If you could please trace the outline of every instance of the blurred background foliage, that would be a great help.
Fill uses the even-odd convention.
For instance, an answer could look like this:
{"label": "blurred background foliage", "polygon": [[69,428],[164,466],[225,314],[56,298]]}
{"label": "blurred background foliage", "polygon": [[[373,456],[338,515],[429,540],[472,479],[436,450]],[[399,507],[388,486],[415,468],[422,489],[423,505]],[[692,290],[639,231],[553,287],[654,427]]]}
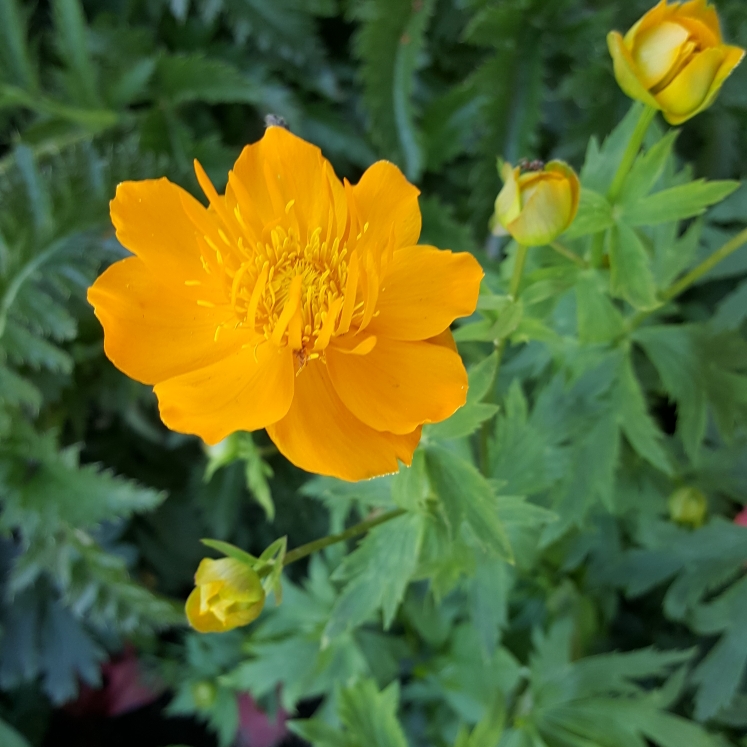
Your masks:
{"label": "blurred background foliage", "polygon": [[[512,338],[495,383],[496,357],[478,332],[462,332],[460,349],[470,369],[471,395],[466,412],[431,431],[410,472],[358,485],[307,476],[283,460],[263,433],[238,435],[206,453],[196,439],[168,432],[159,422],[152,392],[116,371],[103,355],[101,330],[84,298],[99,269],[124,255],[107,217],[116,182],[165,175],[196,192],[191,159],[198,158],[219,187],[243,145],[261,137],[267,112],[283,117],[295,133],[321,146],[339,174],[355,181],[376,158],[392,159],[422,189],[423,242],[477,254],[492,293],[505,290],[513,249],[488,235],[487,224],[499,186],[495,158],[562,157],[581,169],[590,136],[602,141],[630,108],[612,75],[604,37],[610,28],[625,30],[650,6],[649,0],[55,0],[0,0],[0,745],[81,744],[208,745],[300,744],[301,738],[321,747],[493,746],[512,747],[705,747],[747,743],[747,579],[747,529],[732,521],[747,500],[747,251],[731,256],[650,324],[621,340],[623,301],[610,301],[607,271],[581,271],[543,250],[533,250],[523,291],[524,315],[504,314],[499,295],[482,307],[493,337]],[[290,571],[281,607],[271,604],[257,625],[231,634],[202,636],[186,631],[181,606],[209,535],[257,553],[282,534],[293,547],[395,504],[409,515],[373,532],[357,547],[337,547]],[[739,179],[747,172],[747,65],[739,67],[714,106],[684,126],[658,186],[673,186],[692,176]],[[747,223],[747,193],[743,187],[702,219],[669,222],[647,232],[653,277],[660,289]],[[747,47],[747,8],[743,0],[721,0],[718,5],[728,40]],[[130,714],[111,689],[130,661],[130,684],[157,701]],[[256,704],[282,726],[262,743],[250,717]],[[614,143],[586,168],[587,185],[614,166]],[[283,713],[315,716],[283,728]]]}

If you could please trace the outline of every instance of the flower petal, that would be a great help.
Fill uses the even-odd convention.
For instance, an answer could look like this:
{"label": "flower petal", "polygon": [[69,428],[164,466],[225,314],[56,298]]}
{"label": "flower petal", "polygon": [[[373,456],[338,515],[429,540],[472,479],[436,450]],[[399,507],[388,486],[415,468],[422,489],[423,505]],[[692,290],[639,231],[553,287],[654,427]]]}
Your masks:
{"label": "flower petal", "polygon": [[118,184],[115,197],[110,204],[110,212],[118,240],[144,262],[146,266],[166,284],[183,285],[185,281],[201,280],[202,298],[215,303],[225,300],[222,287],[213,276],[208,275],[203,268],[200,249],[196,238],[194,225],[184,210],[183,201],[189,203],[193,209],[207,214],[206,209],[188,193],[165,178],[154,180],[131,181]]}
{"label": "flower petal", "polygon": [[705,0],[688,0],[677,7],[672,17],[686,25],[696,37],[703,47],[714,46],[722,43],[722,35],[719,18],[716,8]]}
{"label": "flower petal", "polygon": [[137,257],[129,257],[110,266],[88,290],[88,299],[104,329],[104,347],[107,357],[127,375],[143,383],[152,384],[210,364],[224,357],[232,349],[252,339],[242,330],[234,330],[232,325],[225,329],[221,328],[216,342],[216,330],[231,314],[225,308],[201,306],[187,295],[188,289],[179,294],[173,286],[167,286]]}
{"label": "flower petal", "polygon": [[674,125],[678,125],[695,115],[708,108],[713,102],[717,96],[725,80],[741,62],[745,55],[745,50],[738,47],[726,45],[720,48],[726,53],[724,59],[716,74],[705,99],[699,107],[694,111],[685,115],[677,115],[670,113],[665,113],[665,117],[670,124]]}
{"label": "flower petal", "polygon": [[396,165],[386,161],[378,161],[368,168],[359,181],[352,189],[361,224],[369,223],[371,235],[378,236],[383,246],[389,240],[390,230],[393,225],[394,239],[394,250],[416,244],[421,232],[421,215],[418,203],[419,190],[409,182]]}
{"label": "flower petal", "polygon": [[[321,227],[325,236],[331,217],[334,223],[334,236],[341,236],[345,228],[347,213],[344,188],[318,147],[299,138],[282,127],[272,126],[267,129],[261,140],[244,148],[229,175],[229,185],[226,191],[226,199],[231,209],[238,203],[244,221],[249,224],[257,236],[261,236],[264,228],[275,224],[280,216],[290,215],[298,221],[301,238],[305,240],[308,232]],[[330,217],[330,204],[335,206]]]}
{"label": "flower petal", "polygon": [[158,398],[161,418],[169,428],[178,432],[196,434],[209,444],[214,444],[237,430],[253,431],[285,417],[293,398],[294,384],[293,354],[288,347],[279,348],[263,340],[257,345],[249,344],[213,364],[157,384],[154,389]]}
{"label": "flower petal", "polygon": [[666,21],[638,35],[632,55],[636,63],[639,78],[645,88],[651,89],[661,82],[669,73],[679,58],[682,47],[688,41],[689,33],[687,29],[675,22]]}
{"label": "flower petal", "polygon": [[518,243],[528,246],[539,246],[547,243],[560,234],[569,224],[572,217],[573,197],[570,185],[566,178],[546,178],[534,184],[520,216],[506,227]]}
{"label": "flower petal", "polygon": [[370,334],[401,340],[422,340],[440,333],[456,318],[471,315],[475,310],[483,271],[476,259],[470,253],[456,253],[427,246],[412,246],[395,252],[388,273],[384,278],[377,305],[378,316],[374,318],[368,328]]}
{"label": "flower petal", "polygon": [[420,427],[404,436],[374,430],[355,417],[344,405],[333,386],[324,363],[316,360],[307,364],[296,377],[293,402],[287,415],[281,420],[268,426],[267,432],[282,454],[297,466],[310,472],[332,476],[351,482],[398,471],[398,459],[409,465],[420,438]]}
{"label": "flower petal", "polygon": [[510,164],[504,162],[501,172],[501,176],[503,180],[504,184],[497,197],[494,205],[495,213],[500,224],[505,227],[509,223],[516,219],[520,213],[521,209],[521,199],[518,180],[520,172],[518,167],[512,168]]}
{"label": "flower petal", "polygon": [[418,425],[443,421],[465,403],[468,384],[466,371],[459,355],[442,346],[425,342],[408,342],[379,338],[373,350],[365,356],[346,355],[331,347],[327,353],[328,372],[337,393],[346,407],[358,418],[376,430],[404,434],[412,432]]}
{"label": "flower petal", "polygon": [[201,633],[207,633],[224,632],[226,628],[224,624],[209,610],[202,614],[200,609],[201,593],[199,588],[194,588],[188,598],[185,607],[185,611],[190,625],[196,630]]}
{"label": "flower petal", "polygon": [[662,109],[656,100],[648,91],[639,79],[635,63],[619,32],[612,31],[607,35],[608,48],[613,60],[614,72],[618,84],[625,94],[654,108]]}
{"label": "flower petal", "polygon": [[655,95],[660,107],[669,115],[676,117],[692,117],[705,101],[718,72],[726,56],[726,50],[722,47],[706,49],[693,57],[691,62],[678,74],[670,84]]}

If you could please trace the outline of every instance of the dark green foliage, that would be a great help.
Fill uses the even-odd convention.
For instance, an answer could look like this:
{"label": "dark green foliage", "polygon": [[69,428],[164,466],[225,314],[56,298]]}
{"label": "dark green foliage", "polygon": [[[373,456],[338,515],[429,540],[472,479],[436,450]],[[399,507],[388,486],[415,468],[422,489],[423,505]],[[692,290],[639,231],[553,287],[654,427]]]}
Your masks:
{"label": "dark green foliage", "polygon": [[[710,747],[744,744],[747,727],[747,528],[732,523],[747,497],[747,249],[738,250],[675,296],[672,285],[747,225],[747,130],[747,64],[737,69],[714,106],[675,132],[656,120],[617,196],[608,193],[639,115],[615,85],[604,39],[609,28],[624,30],[652,3],[581,0],[164,0],[139,2],[0,0],[0,544],[0,745],[26,747],[42,739],[24,720],[21,693],[48,708],[75,699],[80,683],[97,686],[103,662],[127,643],[174,694],[167,711],[205,720],[223,747],[233,744],[239,719],[236,694],[248,692],[269,711],[319,698],[313,718],[293,721],[291,730],[318,747]],[[119,181],[165,175],[196,192],[191,160],[198,158],[219,188],[242,146],[259,138],[268,112],[284,117],[294,132],[322,147],[340,175],[354,182],[377,157],[395,161],[421,190],[422,242],[476,254],[486,271],[476,314],[453,328],[471,382],[466,406],[445,422],[427,426],[410,470],[355,485],[303,474],[285,461],[263,433],[238,433],[211,449],[161,426],[151,391],[127,379],[108,362],[85,291],[102,267],[126,255],[108,221],[108,204]],[[335,545],[286,569],[279,606],[271,596],[258,623],[226,635],[187,633],[181,607],[200,559],[233,543],[256,556],[284,535],[289,549],[396,507],[405,513],[350,543]],[[564,157],[578,169],[583,186],[579,215],[559,246],[531,249],[516,299],[507,295],[517,247],[488,235],[488,222],[499,185],[497,158]],[[685,485],[703,491],[709,507],[703,527],[679,526],[668,510],[669,495]],[[720,0],[719,8],[728,40],[747,46],[747,17],[742,0]]]}

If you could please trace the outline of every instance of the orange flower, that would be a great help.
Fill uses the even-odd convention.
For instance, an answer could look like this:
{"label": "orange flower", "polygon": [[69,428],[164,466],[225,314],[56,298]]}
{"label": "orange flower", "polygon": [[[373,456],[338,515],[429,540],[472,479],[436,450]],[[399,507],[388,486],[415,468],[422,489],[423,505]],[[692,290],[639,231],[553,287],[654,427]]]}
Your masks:
{"label": "orange flower", "polygon": [[692,0],[670,4],[666,0],[662,0],[649,11],[623,36],[614,30],[608,34],[608,46],[613,59],[615,76],[622,90],[629,96],[661,111],[670,124],[678,125],[711,106],[724,82],[744,56],[744,49],[724,44],[717,12],[706,0]]}
{"label": "orange flower", "polygon": [[245,148],[230,174],[225,195],[218,195],[199,164],[195,163],[198,180],[209,201],[209,209],[166,179],[120,183],[110,211],[120,242],[136,255],[113,264],[89,289],[88,298],[104,328],[106,354],[115,365],[131,377],[154,386],[163,422],[175,431],[196,434],[212,445],[236,430],[266,429],[280,451],[293,463],[309,471],[355,480],[397,471],[398,459],[409,465],[424,423],[443,421],[465,402],[468,378],[449,332],[450,322],[475,310],[482,270],[472,255],[416,245],[421,223],[416,190],[393,164],[381,161],[370,167],[356,186],[340,182],[319,149],[278,127],[269,127],[261,141]]}

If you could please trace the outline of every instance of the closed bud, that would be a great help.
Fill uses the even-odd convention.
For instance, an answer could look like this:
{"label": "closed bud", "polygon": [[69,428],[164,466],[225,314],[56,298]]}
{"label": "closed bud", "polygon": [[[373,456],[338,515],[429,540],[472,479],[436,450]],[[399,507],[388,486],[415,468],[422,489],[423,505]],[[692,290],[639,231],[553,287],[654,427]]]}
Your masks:
{"label": "closed bud", "polygon": [[717,11],[704,0],[669,3],[663,0],[643,16],[624,36],[614,30],[608,36],[608,46],[613,59],[615,76],[619,85],[627,95],[661,111],[670,124],[677,125],[692,117],[712,104],[725,80],[742,59],[745,50],[724,44]]}
{"label": "closed bud", "polygon": [[512,167],[509,163],[503,164],[501,175],[505,183],[495,202],[495,212],[491,221],[491,231],[499,234],[501,227],[519,243],[526,246],[537,246],[549,243],[566,230],[575,218],[578,209],[580,190],[579,180],[572,168],[562,161],[551,161],[534,170],[522,171],[521,166]]}
{"label": "closed bud", "polygon": [[217,695],[217,689],[214,683],[203,679],[202,681],[194,682],[191,687],[192,697],[197,708],[203,710],[210,708],[215,702]]}
{"label": "closed bud", "polygon": [[258,575],[251,567],[233,558],[228,557],[216,560],[203,558],[195,575],[196,588],[192,591],[187,600],[185,610],[190,625],[196,630],[203,633],[223,632],[248,624],[258,617],[264,605],[265,593]]}
{"label": "closed bud", "polygon": [[670,517],[676,523],[696,528],[702,526],[705,520],[707,511],[707,500],[703,492],[694,487],[685,486],[678,489],[672,493],[668,501]]}

